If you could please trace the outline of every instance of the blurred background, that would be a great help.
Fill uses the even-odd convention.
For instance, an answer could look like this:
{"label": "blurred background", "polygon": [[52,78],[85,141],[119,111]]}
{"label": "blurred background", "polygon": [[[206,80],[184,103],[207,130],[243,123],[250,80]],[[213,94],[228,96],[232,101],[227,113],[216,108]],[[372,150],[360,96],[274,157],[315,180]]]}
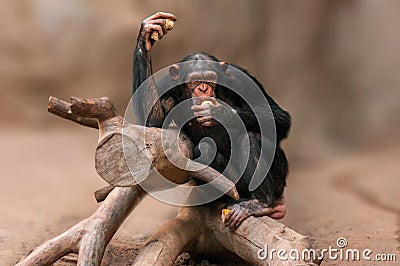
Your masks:
{"label": "blurred background", "polygon": [[55,124],[43,112],[49,94],[65,99],[72,95],[80,97],[95,97],[107,95],[113,98],[119,110],[123,111],[130,97],[132,54],[141,20],[158,10],[173,12],[179,18],[174,31],[153,49],[154,70],[168,66],[189,53],[197,51],[209,52],[223,60],[244,66],[260,79],[273,97],[293,115],[294,127],[289,143],[304,148],[320,149],[322,145],[337,149],[352,149],[361,145],[381,144],[398,135],[400,126],[399,112],[400,54],[396,52],[400,44],[398,14],[400,5],[396,0],[383,2],[350,0],[328,1],[254,1],[250,4],[242,1],[193,1],[189,4],[182,0],[165,3],[158,1],[115,1],[111,4],[107,1],[59,1],[43,0],[29,1],[1,1],[0,17],[3,26],[0,35],[1,118],[8,123],[41,127]]}
{"label": "blurred background", "polygon": [[[287,192],[289,211],[286,223],[302,233],[312,235],[317,245],[332,244],[338,235],[351,238],[354,245],[369,243],[385,250],[399,252],[399,234],[400,216],[397,175],[400,146],[400,74],[400,16],[400,2],[395,0],[377,1],[372,0],[300,1],[281,0],[161,1],[120,0],[116,1],[42,0],[0,1],[0,104],[2,173],[0,191],[0,213],[5,218],[0,221],[0,253],[14,259],[45,239],[91,213],[95,207],[91,193],[102,185],[93,168],[93,156],[97,133],[46,113],[47,101],[50,95],[66,100],[71,96],[86,98],[109,96],[113,99],[118,111],[123,113],[131,95],[132,55],[141,21],[157,11],[171,12],[178,17],[174,30],[153,48],[153,67],[155,71],[174,63],[187,54],[198,51],[208,52],[227,62],[238,64],[250,70],[264,85],[271,96],[292,115],[293,125],[289,138],[284,144],[291,166]],[[155,228],[138,229],[134,220],[131,226],[139,234],[151,233]],[[29,238],[22,229],[28,222],[34,229]],[[154,226],[171,216],[167,211]],[[53,225],[63,217],[63,226]],[[45,223],[48,229],[39,229]]]}

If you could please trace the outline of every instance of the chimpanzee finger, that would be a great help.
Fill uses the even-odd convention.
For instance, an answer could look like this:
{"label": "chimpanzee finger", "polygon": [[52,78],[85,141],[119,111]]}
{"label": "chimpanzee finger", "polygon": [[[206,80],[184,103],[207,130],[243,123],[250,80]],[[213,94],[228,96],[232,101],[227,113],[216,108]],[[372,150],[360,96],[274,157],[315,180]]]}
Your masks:
{"label": "chimpanzee finger", "polygon": [[236,228],[237,226],[236,227],[237,222],[240,218],[241,214],[242,216],[242,211],[239,209],[237,209],[228,222],[229,222],[229,228],[232,230]]}
{"label": "chimpanzee finger", "polygon": [[191,110],[196,111],[201,111],[206,110],[211,108],[207,105],[193,105],[191,108]]}
{"label": "chimpanzee finger", "polygon": [[233,205],[225,207],[229,210],[224,217],[224,222],[229,220],[232,216],[238,209],[238,206],[236,205]]}
{"label": "chimpanzee finger", "polygon": [[239,209],[237,209],[234,215],[231,217],[230,222],[229,228],[231,229],[235,229],[236,228],[236,224],[237,222],[240,218],[242,214],[242,211]]}
{"label": "chimpanzee finger", "polygon": [[236,227],[239,227],[242,223],[242,222],[248,218],[249,216],[250,215],[246,215],[244,212],[243,215],[241,215],[237,223],[236,222]]}
{"label": "chimpanzee finger", "polygon": [[199,123],[211,122],[212,118],[211,116],[200,116],[202,117],[198,117],[197,120]]}
{"label": "chimpanzee finger", "polygon": [[215,125],[213,121],[212,120],[210,121],[204,122],[200,125],[207,127],[211,127]]}
{"label": "chimpanzee finger", "polygon": [[204,116],[212,115],[212,113],[213,109],[209,107],[208,108],[204,108],[204,109],[197,111],[197,110],[193,113],[199,113]]}
{"label": "chimpanzee finger", "polygon": [[224,219],[224,225],[228,227],[229,227],[234,218],[233,217],[236,213],[237,210],[235,209],[233,210],[232,210],[228,213],[227,214]]}
{"label": "chimpanzee finger", "polygon": [[230,218],[234,212],[231,210],[231,211],[227,213],[224,217],[224,220],[223,221],[226,226],[228,226],[227,223]]}
{"label": "chimpanzee finger", "polygon": [[202,117],[209,116],[211,115],[211,111],[209,110],[205,110],[201,111],[198,111],[193,113],[195,117],[199,117],[204,116]]}
{"label": "chimpanzee finger", "polygon": [[174,21],[176,21],[176,17],[173,14],[165,12],[158,12],[154,14],[145,19],[145,21],[159,19],[170,19]]}
{"label": "chimpanzee finger", "polygon": [[210,101],[215,105],[219,105],[219,104],[215,97],[208,97],[209,102]]}
{"label": "chimpanzee finger", "polygon": [[160,39],[162,38],[164,34],[163,29],[160,25],[156,24],[147,24],[144,26],[146,31],[149,33],[151,33],[155,31],[158,32],[158,38]]}
{"label": "chimpanzee finger", "polygon": [[163,33],[164,35],[168,33],[168,31],[166,27],[166,20],[164,19],[154,19],[156,20],[151,20],[147,21],[147,24],[158,25],[160,25],[162,27]]}

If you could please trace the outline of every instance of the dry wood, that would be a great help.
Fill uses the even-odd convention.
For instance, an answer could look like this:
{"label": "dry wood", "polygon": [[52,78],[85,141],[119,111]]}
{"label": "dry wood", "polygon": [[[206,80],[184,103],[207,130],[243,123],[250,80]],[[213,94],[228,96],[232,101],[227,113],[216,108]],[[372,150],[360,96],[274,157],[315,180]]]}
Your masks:
{"label": "dry wood", "polygon": [[200,233],[202,230],[202,223],[200,222],[201,216],[194,216],[190,217],[190,214],[186,212],[181,212],[177,217],[167,222],[155,233],[148,239],[137,257],[136,257],[134,265],[142,266],[163,265],[172,265],[180,254],[189,248],[194,246],[199,239]]}
{"label": "dry wood", "polygon": [[100,265],[105,248],[119,227],[132,210],[141,200],[145,194],[143,190],[138,186],[126,188],[116,188],[109,194],[107,198],[99,207],[93,215],[83,220],[65,232],[39,246],[20,262],[16,265],[21,266],[44,265],[50,265],[62,257],[69,253],[79,253],[78,265]]}
{"label": "dry wood", "polygon": [[282,249],[289,253],[293,249],[298,250],[301,255],[302,250],[311,249],[309,238],[296,232],[275,220],[269,217],[249,217],[234,231],[224,226],[221,220],[221,211],[224,205],[220,204],[216,204],[208,206],[188,207],[182,208],[177,218],[168,222],[149,238],[136,259],[134,265],[171,265],[182,252],[187,252],[205,258],[212,258],[218,263],[225,264],[231,262],[234,254],[243,260],[242,263],[248,262],[252,265],[315,265],[318,261],[309,260],[308,258],[294,261],[288,260],[279,260],[275,251],[274,258],[271,262],[268,258],[264,260],[258,257],[259,251],[267,246],[269,250],[273,249],[277,250]]}
{"label": "dry wood", "polygon": [[99,203],[105,200],[108,195],[115,187],[116,186],[109,185],[107,186],[102,188],[98,190],[94,193],[96,201]]}
{"label": "dry wood", "polygon": [[[231,231],[220,222],[213,219],[208,221],[208,225],[216,240],[225,248],[229,250],[248,262],[259,265],[291,265],[295,264],[308,265],[316,264],[317,260],[306,258],[297,260],[293,261],[289,260],[280,260],[277,255],[277,251],[273,256],[273,263],[267,258],[263,260],[258,257],[260,249],[265,250],[267,246],[269,251],[273,249],[277,250],[283,250],[288,253],[284,256],[289,256],[289,252],[296,249],[301,254],[303,250],[307,250],[311,248],[311,244],[308,237],[302,235],[287,227],[283,224],[269,217],[248,217],[235,232]],[[259,255],[265,256],[264,252]]]}
{"label": "dry wood", "polygon": [[66,102],[51,96],[49,98],[48,106],[48,110],[49,112],[65,119],[67,119],[75,122],[84,126],[90,127],[93,128],[98,128],[98,122],[96,119],[84,117],[79,116],[75,114],[72,114],[72,112],[70,108],[70,104]]}
{"label": "dry wood", "polygon": [[[96,168],[100,175],[112,184],[95,192],[96,200],[102,202],[96,212],[65,232],[41,245],[20,262],[17,266],[34,265],[50,265],[68,253],[78,253],[78,265],[100,265],[106,246],[127,216],[146,194],[137,183],[154,178],[156,169],[169,180],[178,184],[186,182],[190,176],[200,178],[207,182],[215,180],[214,185],[235,199],[238,195],[232,183],[213,169],[190,160],[192,143],[184,136],[173,130],[164,130],[128,124],[117,114],[113,105],[109,98],[105,97],[98,99],[85,100],[73,97],[69,103],[50,97],[48,106],[50,112],[61,117],[92,128],[99,128],[99,143],[96,150]],[[223,225],[220,217],[223,204],[214,203],[203,206],[182,208],[178,216],[164,225],[150,237],[136,259],[135,265],[172,265],[177,257],[184,251],[204,257],[223,259],[224,263],[229,262],[234,255],[250,263],[260,265],[293,265],[293,262],[260,260],[257,256],[259,249],[266,245],[270,248],[290,250],[295,249],[300,250],[310,248],[310,243],[308,239],[269,217],[256,218],[250,217],[234,232]],[[124,158],[122,143],[129,145],[136,156]],[[161,142],[161,133],[167,136]],[[302,260],[295,263],[309,264]],[[131,187],[114,187],[124,185]]]}
{"label": "dry wood", "polygon": [[83,125],[94,127],[92,119],[98,120],[99,136],[99,141],[96,151],[95,165],[97,171],[101,177],[113,186],[133,186],[144,181],[148,178],[155,180],[161,176],[176,184],[186,183],[192,175],[207,182],[215,180],[212,184],[218,189],[235,199],[240,198],[234,185],[231,181],[210,167],[190,160],[192,156],[192,145],[190,141],[183,133],[173,129],[147,128],[143,126],[127,123],[122,117],[118,115],[112,102],[107,96],[97,99],[83,99],[72,97],[70,104],[50,96],[48,108],[50,112]]}
{"label": "dry wood", "polygon": [[216,181],[211,183],[217,188],[233,198],[238,199],[238,194],[234,185],[231,181],[212,168],[191,160],[192,154],[192,145],[189,139],[182,133],[174,129],[147,128],[139,125],[133,125],[123,121],[122,117],[118,116],[99,122],[99,127],[100,135],[95,157],[96,169],[100,176],[110,184],[116,186],[130,186],[138,184],[148,179],[154,179],[155,184],[158,178],[164,178],[176,184],[182,184],[188,182],[190,177],[195,177],[207,182]]}

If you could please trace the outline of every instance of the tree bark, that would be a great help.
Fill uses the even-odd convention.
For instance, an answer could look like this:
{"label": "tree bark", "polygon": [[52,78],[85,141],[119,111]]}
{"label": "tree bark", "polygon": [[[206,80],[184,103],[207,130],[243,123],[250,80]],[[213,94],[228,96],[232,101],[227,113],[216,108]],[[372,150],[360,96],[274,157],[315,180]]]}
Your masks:
{"label": "tree bark", "polygon": [[16,266],[46,265],[50,265],[69,253],[75,253],[79,254],[78,259],[78,265],[100,265],[105,248],[122,223],[130,213],[137,205],[145,195],[144,191],[138,186],[122,188],[120,187],[113,189],[106,199],[99,207],[94,214],[78,223],[65,232],[39,246],[20,262]]}
{"label": "tree bark", "polygon": [[[308,257],[307,252],[305,258],[301,256],[303,250],[308,250],[312,248],[308,237],[302,235],[287,227],[281,223],[269,217],[249,217],[234,231],[224,226],[221,215],[224,204],[212,204],[207,206],[189,207],[182,208],[177,218],[166,223],[148,239],[135,261],[134,265],[171,265],[182,252],[187,252],[202,258],[209,259],[218,264],[229,264],[232,260],[233,253],[243,260],[239,263],[247,263],[251,265],[318,265],[320,261],[317,252],[315,257]],[[280,259],[277,254],[279,249],[286,250],[287,259]],[[294,250],[299,251],[299,257],[295,259],[289,258],[289,253]],[[293,253],[293,258],[297,257]],[[272,249],[276,251],[271,253]]]}
{"label": "tree bark", "polygon": [[93,121],[97,121],[99,130],[99,141],[96,149],[95,160],[96,170],[103,179],[114,186],[133,186],[142,182],[149,178],[155,179],[161,176],[176,184],[186,183],[193,176],[207,182],[216,181],[211,184],[234,199],[240,198],[234,185],[229,179],[210,167],[191,160],[192,154],[192,143],[183,133],[173,129],[147,128],[143,126],[130,124],[117,114],[114,106],[108,96],[97,99],[82,99],[71,96],[71,104],[50,96],[48,106],[49,112],[85,126],[94,127]]}

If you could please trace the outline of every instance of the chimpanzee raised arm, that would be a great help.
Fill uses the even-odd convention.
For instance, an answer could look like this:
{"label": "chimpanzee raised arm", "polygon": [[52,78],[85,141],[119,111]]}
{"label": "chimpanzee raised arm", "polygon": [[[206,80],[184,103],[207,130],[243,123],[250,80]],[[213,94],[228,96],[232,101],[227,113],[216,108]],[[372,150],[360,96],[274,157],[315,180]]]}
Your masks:
{"label": "chimpanzee raised arm", "polygon": [[[132,78],[133,82],[133,95],[139,87],[146,79],[152,75],[151,49],[155,42],[156,41],[150,37],[154,31],[158,32],[158,39],[162,39],[164,35],[169,31],[166,28],[166,21],[168,20],[176,21],[176,17],[169,13],[159,12],[147,18],[142,22],[136,45],[134,50],[133,61],[133,74]],[[170,99],[164,99],[159,97],[155,86],[151,86],[149,91],[139,91],[140,95],[133,100],[140,100],[140,102],[134,102],[134,108],[139,124],[150,126],[161,127],[165,117],[164,109],[162,105],[165,104],[169,104]],[[144,108],[154,100],[156,101],[148,117],[146,117]]]}

